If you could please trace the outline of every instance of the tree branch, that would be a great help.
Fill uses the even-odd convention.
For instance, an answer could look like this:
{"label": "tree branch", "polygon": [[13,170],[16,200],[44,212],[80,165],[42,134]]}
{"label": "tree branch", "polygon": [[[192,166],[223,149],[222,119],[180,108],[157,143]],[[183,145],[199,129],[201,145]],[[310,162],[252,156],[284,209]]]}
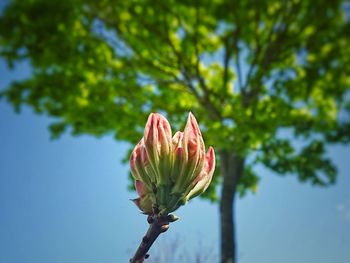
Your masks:
{"label": "tree branch", "polygon": [[[157,38],[169,47],[176,60],[176,66],[171,64],[167,61],[158,59],[160,64],[180,71],[184,78],[182,81],[179,77],[159,66],[143,56],[138,48],[129,42],[129,46],[134,54],[140,58],[140,62],[145,64],[166,75],[171,75],[174,81],[176,82],[185,84],[194,95],[200,104],[202,104],[205,108],[209,109],[209,113],[216,119],[220,119],[221,117],[220,113],[210,100],[209,95],[210,91],[200,73],[199,68],[198,36],[195,36],[194,40],[195,50],[197,58],[196,65],[189,65],[186,59],[184,59],[180,51],[175,46],[169,36],[170,29],[167,24],[160,20],[158,24],[163,24],[165,31],[163,31],[156,27],[153,27],[147,23],[143,17],[136,14],[131,10],[129,10],[133,15],[138,17],[142,23],[143,26],[149,31],[154,33]],[[125,41],[122,30],[119,27],[118,22],[115,18],[111,20],[101,15],[95,10],[94,15],[113,28],[119,33],[118,37]],[[203,93],[203,97],[192,83],[193,78],[197,80]],[[160,5],[164,10],[166,12],[170,12],[166,6]],[[196,23],[198,26],[199,20],[199,15],[197,12],[197,19]],[[181,25],[181,21],[177,14],[174,14],[179,21]],[[129,36],[132,35],[128,28],[127,29]],[[155,48],[151,46],[149,50],[153,50]],[[188,74],[194,72],[193,76]],[[138,38],[142,40],[139,35]],[[146,44],[148,42],[144,40]]]}
{"label": "tree branch", "polygon": [[[233,17],[235,25],[235,30],[233,34],[232,33],[233,39],[233,49],[234,49],[236,53],[235,58],[235,65],[236,67],[238,80],[239,88],[241,91],[243,89],[243,85],[242,74],[240,56],[240,50],[238,45],[240,34],[240,29],[241,27],[239,19],[237,12],[237,7],[232,7],[229,3],[228,10],[233,10]],[[229,64],[230,54],[225,54],[225,72],[226,70],[226,63]],[[227,43],[226,52],[229,53],[228,51],[229,43],[230,43],[229,39],[227,39]]]}
{"label": "tree branch", "polygon": [[[299,4],[293,4],[288,11],[287,3],[286,2],[284,6],[285,10],[279,10],[274,17],[274,21],[270,29],[266,40],[264,40],[265,46],[261,46],[261,42],[257,39],[256,40],[257,49],[256,49],[254,58],[251,64],[247,74],[245,85],[244,85],[247,90],[252,78],[253,71],[256,65],[260,65],[258,71],[253,78],[256,78],[257,83],[256,87],[250,87],[250,90],[245,93],[245,100],[248,104],[253,99],[258,97],[261,89],[261,82],[264,75],[269,69],[272,63],[277,60],[280,55],[283,45],[282,45],[288,32],[290,24],[297,13]],[[271,40],[275,33],[275,38],[273,41]]]}
{"label": "tree branch", "polygon": [[195,29],[194,42],[195,52],[196,58],[196,62],[194,67],[195,69],[195,78],[197,79],[200,86],[202,90],[204,95],[203,100],[205,104],[210,110],[215,118],[221,118],[219,111],[218,111],[210,100],[209,96],[210,92],[208,87],[205,81],[200,72],[200,60],[198,44],[198,29],[200,16],[199,13],[199,5],[198,0],[195,1],[196,15]]}
{"label": "tree branch", "polygon": [[150,225],[137,250],[134,256],[130,259],[130,263],[141,263],[150,256],[147,253],[153,244],[160,234],[165,232],[168,230],[169,226],[170,223],[175,221],[179,219],[179,218],[173,215],[168,215],[162,216],[157,213],[153,213],[153,214],[148,216],[147,220]]}
{"label": "tree branch", "polygon": [[[225,51],[223,61],[224,68],[223,81],[223,88],[225,88],[227,84],[228,80],[228,76],[229,64],[231,53],[229,47],[229,40],[227,37],[225,40]],[[240,79],[240,77],[237,78]],[[240,80],[239,81],[240,83]]]}
{"label": "tree branch", "polygon": [[[198,42],[196,34],[194,38],[194,42],[196,57],[196,65],[194,65],[195,76],[193,76],[198,82],[204,95],[205,96],[201,96],[192,83],[191,78],[193,77],[188,74],[188,72],[191,72],[189,67],[186,63],[180,51],[178,51],[171,40],[169,36],[169,29],[164,22],[165,29],[167,33],[166,38],[167,42],[171,48],[172,52],[176,55],[178,66],[181,70],[181,72],[186,82],[188,87],[193,93],[197,99],[199,103],[203,105],[204,107],[209,109],[209,111],[213,117],[213,118],[217,119],[221,119],[221,116],[219,112],[212,103],[209,98],[209,89],[200,73],[199,68],[199,64],[200,60],[199,57]],[[197,12],[196,26],[198,25],[199,21],[198,13]]]}

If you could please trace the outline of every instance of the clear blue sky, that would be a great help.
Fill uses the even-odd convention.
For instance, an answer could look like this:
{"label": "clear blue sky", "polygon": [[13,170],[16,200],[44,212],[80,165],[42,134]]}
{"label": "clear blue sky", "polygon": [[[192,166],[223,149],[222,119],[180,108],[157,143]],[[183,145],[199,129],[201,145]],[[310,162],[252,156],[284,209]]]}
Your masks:
{"label": "clear blue sky", "polygon": [[[0,103],[0,263],[53,263],[57,262],[74,263],[78,262],[91,263],[127,262],[134,251],[147,228],[145,218],[129,200],[135,197],[135,193],[126,190],[128,167],[119,163],[127,148],[125,143],[117,142],[108,136],[98,139],[87,136],[73,137],[66,135],[55,141],[51,141],[47,126],[52,121],[48,117],[35,115],[30,108],[23,108],[21,114],[15,114],[10,106],[3,99]],[[237,201],[238,257],[240,263],[308,263],[312,262],[323,263],[350,263],[350,147],[335,146],[328,149],[339,169],[338,181],[335,186],[325,189],[298,183],[295,177],[280,177],[260,167],[261,182],[258,193]],[[200,250],[210,251],[213,256],[209,262],[215,262],[214,257],[218,255],[218,206],[201,200],[194,200],[176,212],[182,219],[171,225],[170,230],[159,239],[151,251],[151,257],[158,253],[154,250],[166,250],[175,239],[181,243],[179,250],[189,257]],[[30,75],[29,66],[22,64],[12,72],[7,69],[5,62],[0,59],[0,90],[5,87],[12,81]]]}

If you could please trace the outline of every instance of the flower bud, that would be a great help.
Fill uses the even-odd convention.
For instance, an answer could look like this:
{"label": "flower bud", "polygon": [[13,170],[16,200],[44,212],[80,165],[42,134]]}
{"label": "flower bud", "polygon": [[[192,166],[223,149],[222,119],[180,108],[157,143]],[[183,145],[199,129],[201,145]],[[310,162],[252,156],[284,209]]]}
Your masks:
{"label": "flower bud", "polygon": [[149,214],[152,212],[152,205],[153,203],[152,198],[152,194],[150,190],[148,189],[146,184],[139,180],[136,180],[135,183],[135,188],[139,196],[139,198],[132,200],[139,208],[139,209],[143,211],[144,213]]}
{"label": "flower bud", "polygon": [[215,169],[215,155],[214,151],[212,147],[209,147],[208,151],[207,152],[205,161],[204,166],[202,170],[198,176],[197,176],[193,182],[194,186],[186,197],[186,200],[189,200],[202,193],[207,189],[212,179],[213,174]]}
{"label": "flower bud", "polygon": [[180,174],[175,186],[175,192],[179,191],[185,187],[186,188],[189,184],[198,174],[201,170],[204,164],[205,147],[204,143],[199,127],[195,118],[192,113],[189,113],[188,119],[185,127],[181,142],[181,155]]}
{"label": "flower bud", "polygon": [[155,181],[155,177],[154,172],[149,171],[151,170],[150,165],[148,161],[148,157],[145,156],[145,148],[144,143],[142,138],[138,144],[137,144],[132,153],[130,159],[130,166],[132,175],[135,180],[143,181],[147,184],[151,184],[152,181]]}
{"label": "flower bud", "polygon": [[146,195],[146,196],[135,199],[132,200],[139,209],[145,214],[151,214],[153,210],[152,209],[152,204],[154,203],[150,195]]}
{"label": "flower bud", "polygon": [[151,113],[146,124],[144,135],[144,142],[147,153],[151,164],[156,175],[157,182],[164,182],[167,178],[166,174],[171,171],[169,170],[171,163],[170,154],[172,147],[171,128],[169,123],[166,118],[161,115],[157,113]]}
{"label": "flower bud", "polygon": [[197,122],[192,113],[189,114],[184,132],[177,131],[172,138],[171,128],[166,118],[157,113],[151,113],[145,126],[144,136],[136,146],[130,157],[130,165],[132,174],[135,180],[135,187],[139,197],[133,201],[145,214],[151,214],[155,211],[165,215],[175,210],[180,206],[184,204],[190,199],[204,192],[208,187],[211,181],[215,167],[215,156],[213,147],[209,147],[207,154],[205,154],[205,147],[201,132]]}

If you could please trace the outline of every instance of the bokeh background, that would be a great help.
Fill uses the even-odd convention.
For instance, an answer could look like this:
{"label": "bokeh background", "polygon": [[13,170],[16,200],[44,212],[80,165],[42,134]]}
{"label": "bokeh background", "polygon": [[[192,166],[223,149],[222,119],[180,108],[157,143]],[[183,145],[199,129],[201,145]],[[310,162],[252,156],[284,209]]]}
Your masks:
{"label": "bokeh background", "polygon": [[[128,190],[128,165],[120,163],[130,145],[116,141],[111,134],[98,138],[87,135],[73,136],[65,133],[59,140],[52,140],[48,127],[53,118],[36,115],[30,107],[24,107],[18,115],[5,100],[0,100],[0,262],[8,263],[85,262],[128,262],[147,228],[146,218],[138,210],[130,200],[137,194]],[[261,262],[307,263],[311,262],[324,263],[332,262],[349,263],[350,256],[350,147],[340,146],[328,146],[329,153],[339,170],[336,184],[328,188],[319,188],[297,182],[294,177],[281,177],[262,167],[257,168],[262,180],[256,194],[249,193],[237,202],[238,259],[240,263]],[[196,198],[175,213],[182,219],[171,225],[170,230],[157,240],[150,253],[154,261],[167,262],[171,259],[175,262],[218,262],[219,224],[218,205]],[[15,70],[10,70],[4,60],[0,58],[0,88],[4,89],[13,81],[22,79],[33,73],[30,66],[26,61],[16,64]],[[1,0],[0,10],[5,6],[5,1]]]}

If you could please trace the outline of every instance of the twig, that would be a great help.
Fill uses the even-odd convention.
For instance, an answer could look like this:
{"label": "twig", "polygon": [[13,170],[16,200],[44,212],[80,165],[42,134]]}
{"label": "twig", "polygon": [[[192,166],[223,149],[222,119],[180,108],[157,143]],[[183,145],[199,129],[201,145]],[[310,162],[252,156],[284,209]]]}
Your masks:
{"label": "twig", "polygon": [[154,242],[158,237],[161,233],[163,233],[167,231],[170,223],[175,221],[179,219],[177,216],[173,215],[168,215],[162,216],[157,213],[154,212],[153,214],[148,216],[147,220],[150,225],[148,230],[144,237],[142,239],[141,243],[136,251],[134,256],[130,259],[130,263],[141,263],[150,256],[147,253]]}

